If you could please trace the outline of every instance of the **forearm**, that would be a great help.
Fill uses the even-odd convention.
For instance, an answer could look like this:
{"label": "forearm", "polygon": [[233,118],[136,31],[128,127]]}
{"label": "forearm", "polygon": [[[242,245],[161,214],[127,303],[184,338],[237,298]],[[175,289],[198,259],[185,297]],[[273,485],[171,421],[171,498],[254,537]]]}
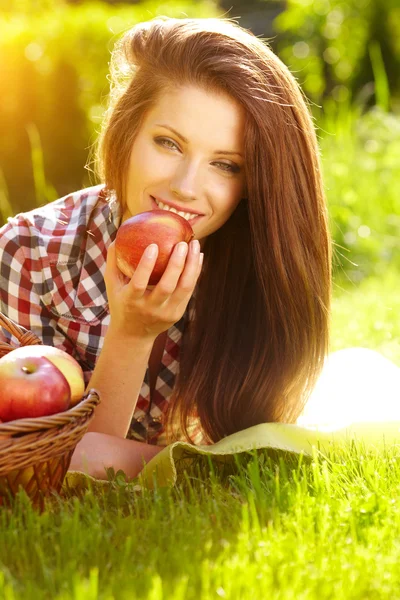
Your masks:
{"label": "forearm", "polygon": [[126,337],[116,334],[110,328],[105,337],[103,347],[87,389],[93,388],[98,391],[100,398],[100,404],[96,407],[94,417],[89,426],[89,431],[105,433],[122,438],[126,437],[136,405],[145,374],[152,347],[154,341]]}

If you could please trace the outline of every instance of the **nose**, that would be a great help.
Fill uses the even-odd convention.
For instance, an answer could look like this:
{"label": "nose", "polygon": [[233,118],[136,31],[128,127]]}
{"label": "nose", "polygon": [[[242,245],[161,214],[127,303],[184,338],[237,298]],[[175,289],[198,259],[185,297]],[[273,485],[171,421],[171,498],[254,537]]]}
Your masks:
{"label": "nose", "polygon": [[196,198],[198,194],[197,183],[199,167],[194,164],[187,161],[182,161],[177,168],[171,180],[170,187],[171,192],[183,199],[192,200]]}

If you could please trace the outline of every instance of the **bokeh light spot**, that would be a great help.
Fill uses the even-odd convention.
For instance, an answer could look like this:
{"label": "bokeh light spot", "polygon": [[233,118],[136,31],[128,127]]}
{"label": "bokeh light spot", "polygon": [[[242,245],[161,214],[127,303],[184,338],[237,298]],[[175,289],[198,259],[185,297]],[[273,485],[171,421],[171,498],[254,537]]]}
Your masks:
{"label": "bokeh light spot", "polygon": [[102,105],[98,104],[95,104],[90,107],[89,113],[89,117],[92,122],[97,123],[101,123],[104,116],[105,109]]}
{"label": "bokeh light spot", "polygon": [[350,232],[346,232],[343,237],[346,244],[350,246],[355,244],[357,240],[357,238],[354,232],[348,231]]}
{"label": "bokeh light spot", "polygon": [[364,146],[365,150],[369,153],[375,153],[379,151],[381,147],[378,141],[373,139],[370,139],[366,141]]}
{"label": "bokeh light spot", "polygon": [[358,233],[359,237],[364,238],[366,238],[370,236],[371,231],[369,227],[365,225],[361,225],[358,229]]}
{"label": "bokeh light spot", "polygon": [[340,59],[341,55],[338,49],[333,47],[328,47],[323,53],[323,57],[326,63],[331,64],[337,63]]}
{"label": "bokeh light spot", "polygon": [[304,41],[300,41],[300,42],[295,43],[293,47],[293,55],[297,57],[298,58],[305,58],[309,55],[310,49],[309,45],[305,42]]}
{"label": "bokeh light spot", "polygon": [[329,13],[331,7],[330,4],[329,0],[315,0],[313,8],[315,13],[321,16],[323,16]]}
{"label": "bokeh light spot", "polygon": [[42,46],[36,42],[32,42],[26,46],[25,51],[25,55],[28,60],[34,62],[38,60],[42,57],[44,52]]}
{"label": "bokeh light spot", "polygon": [[350,94],[349,90],[346,86],[342,85],[338,85],[333,88],[332,93],[333,98],[338,102],[344,102],[349,98],[349,94]]}

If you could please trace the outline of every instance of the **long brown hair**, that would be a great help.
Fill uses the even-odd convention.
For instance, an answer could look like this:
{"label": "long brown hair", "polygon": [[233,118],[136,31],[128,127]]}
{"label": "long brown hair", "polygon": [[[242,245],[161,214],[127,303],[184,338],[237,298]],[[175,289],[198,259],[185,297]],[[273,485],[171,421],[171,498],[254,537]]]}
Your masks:
{"label": "long brown hair", "polygon": [[111,100],[99,147],[100,172],[106,184],[124,203],[124,178],[133,141],[146,113],[162,93],[173,86],[189,84],[228,94],[244,106],[247,115],[245,133],[245,163],[247,194],[228,221],[206,239],[203,271],[195,295],[195,316],[187,325],[181,350],[180,367],[168,411],[168,432],[172,437],[173,423],[179,423],[182,432],[190,439],[187,428],[193,416],[197,414],[206,437],[211,443],[237,431],[264,422],[294,423],[302,411],[320,373],[328,348],[329,318],[331,295],[331,243],[316,134],[305,98],[293,75],[264,42],[228,19],[171,19],[162,17],[135,26],[122,37],[113,52]]}

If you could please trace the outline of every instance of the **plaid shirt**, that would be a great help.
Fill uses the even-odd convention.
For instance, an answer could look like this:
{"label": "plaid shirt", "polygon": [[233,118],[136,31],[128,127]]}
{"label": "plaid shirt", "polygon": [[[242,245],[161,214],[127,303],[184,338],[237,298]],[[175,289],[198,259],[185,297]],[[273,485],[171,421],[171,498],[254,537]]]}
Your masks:
{"label": "plaid shirt", "polygon": [[[121,219],[120,205],[113,199],[107,199],[103,184],[79,191],[39,208],[13,217],[0,229],[0,287],[1,311],[20,326],[35,333],[44,344],[57,347],[74,356],[83,369],[86,383],[88,383],[101,350],[110,319],[104,275],[108,247],[115,238]],[[155,444],[166,444],[163,422],[179,366],[179,353],[186,319],[192,316],[192,308],[190,303],[182,319],[169,329],[154,393],[154,397],[150,400],[149,371],[148,367],[145,376],[127,437]],[[196,444],[204,443],[199,426],[194,422],[190,430]],[[0,329],[0,337],[18,347],[18,342],[8,331]]]}

